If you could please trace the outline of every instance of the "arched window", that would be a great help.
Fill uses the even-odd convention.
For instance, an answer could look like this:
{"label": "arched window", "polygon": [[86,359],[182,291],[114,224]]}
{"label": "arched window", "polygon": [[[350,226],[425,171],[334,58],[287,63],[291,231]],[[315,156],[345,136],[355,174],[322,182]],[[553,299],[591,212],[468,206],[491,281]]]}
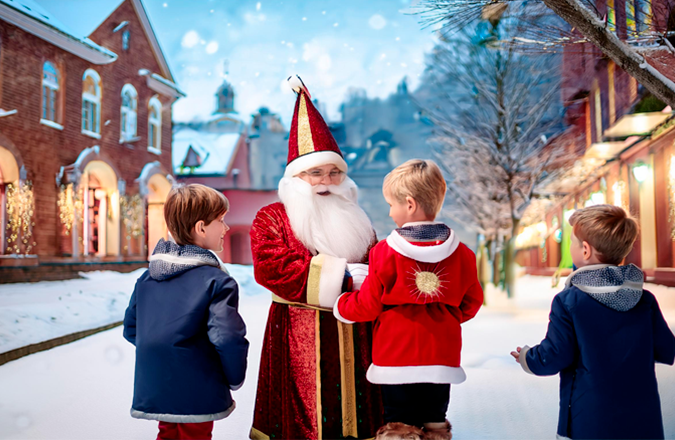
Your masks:
{"label": "arched window", "polygon": [[82,108],[82,132],[100,138],[101,96],[101,79],[97,72],[91,69],[87,69],[84,74],[83,79]]}
{"label": "arched window", "polygon": [[161,117],[162,104],[157,97],[152,97],[149,102],[148,131],[148,150],[157,154],[161,154],[161,126],[162,122]]}
{"label": "arched window", "polygon": [[637,36],[636,33],[637,29],[636,24],[636,13],[635,0],[626,0],[625,3],[626,21],[627,35],[629,38],[633,38]]}
{"label": "arched window", "polygon": [[136,137],[137,129],[137,103],[138,97],[136,89],[130,84],[125,84],[122,89],[121,95],[122,99],[121,112],[121,140],[126,141],[131,140]]}
{"label": "arched window", "polygon": [[59,105],[59,72],[53,63],[48,61],[43,64],[42,81],[42,119],[50,122],[58,123],[59,115],[58,109]]}
{"label": "arched window", "polygon": [[649,31],[652,23],[652,0],[635,0],[635,17],[637,30],[638,34]]}

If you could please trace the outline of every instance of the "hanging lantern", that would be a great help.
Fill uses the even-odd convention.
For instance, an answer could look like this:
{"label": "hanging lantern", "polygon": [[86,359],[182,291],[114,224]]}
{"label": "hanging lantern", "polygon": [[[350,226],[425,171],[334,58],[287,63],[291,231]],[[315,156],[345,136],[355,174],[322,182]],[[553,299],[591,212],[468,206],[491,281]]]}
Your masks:
{"label": "hanging lantern", "polygon": [[650,175],[650,166],[642,162],[638,162],[632,169],[633,175],[638,183],[642,183],[648,179]]}

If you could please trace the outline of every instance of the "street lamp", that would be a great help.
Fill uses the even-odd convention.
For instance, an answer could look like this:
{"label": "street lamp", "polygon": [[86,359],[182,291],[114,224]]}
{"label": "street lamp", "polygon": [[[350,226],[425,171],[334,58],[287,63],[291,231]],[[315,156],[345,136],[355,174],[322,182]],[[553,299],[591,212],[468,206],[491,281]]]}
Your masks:
{"label": "street lamp", "polygon": [[650,169],[648,165],[642,162],[638,162],[632,169],[634,176],[638,183],[642,183],[649,178],[650,173]]}

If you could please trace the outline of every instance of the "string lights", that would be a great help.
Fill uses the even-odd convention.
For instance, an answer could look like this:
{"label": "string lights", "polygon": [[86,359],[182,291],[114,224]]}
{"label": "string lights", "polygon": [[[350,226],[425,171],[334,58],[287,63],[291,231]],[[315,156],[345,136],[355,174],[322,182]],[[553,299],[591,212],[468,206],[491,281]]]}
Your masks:
{"label": "string lights", "polygon": [[120,197],[120,207],[123,223],[126,229],[127,239],[139,237],[143,232],[144,209],[143,198],[137,194],[133,196],[124,196]]}
{"label": "string lights", "polygon": [[624,194],[626,194],[626,184],[623,180],[619,180],[612,186],[613,194],[613,204],[616,206],[621,207],[626,210],[628,210],[626,205],[624,202]]}
{"label": "string lights", "polygon": [[69,184],[61,186],[58,197],[57,204],[59,211],[59,218],[62,224],[65,228],[65,235],[67,236],[71,234],[72,229],[76,227],[80,217],[78,214],[83,211],[82,191],[75,191],[72,183]]}
{"label": "string lights", "polygon": [[671,156],[670,161],[669,175],[668,184],[669,206],[669,220],[671,227],[671,238],[675,241],[675,157]]}
{"label": "string lights", "polygon": [[36,244],[32,239],[33,237],[32,229],[35,224],[33,223],[34,209],[34,196],[32,184],[30,181],[7,184],[6,190],[7,202],[6,206],[7,214],[7,250],[11,253],[17,254],[24,253],[28,255]]}

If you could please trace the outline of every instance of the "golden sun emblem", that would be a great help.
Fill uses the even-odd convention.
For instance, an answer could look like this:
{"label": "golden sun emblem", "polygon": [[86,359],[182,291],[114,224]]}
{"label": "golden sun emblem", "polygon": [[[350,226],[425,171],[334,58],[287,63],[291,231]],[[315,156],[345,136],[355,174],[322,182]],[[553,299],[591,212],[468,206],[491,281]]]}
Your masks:
{"label": "golden sun emblem", "polygon": [[415,284],[417,288],[421,293],[426,294],[433,294],[437,291],[441,284],[439,277],[435,274],[431,272],[424,271],[416,272],[415,280]]}
{"label": "golden sun emblem", "polygon": [[428,270],[423,270],[419,265],[415,268],[411,268],[407,274],[407,282],[412,294],[416,295],[417,299],[421,300],[425,303],[432,301],[441,295],[441,288],[447,281],[444,276],[445,268],[439,268],[438,265],[434,266]]}

